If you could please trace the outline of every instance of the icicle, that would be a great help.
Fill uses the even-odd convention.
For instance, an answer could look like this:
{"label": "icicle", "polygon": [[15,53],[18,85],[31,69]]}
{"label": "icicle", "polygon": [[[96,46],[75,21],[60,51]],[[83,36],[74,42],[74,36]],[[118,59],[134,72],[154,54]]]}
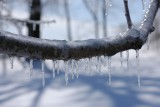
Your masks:
{"label": "icicle", "polygon": [[65,81],[67,86],[68,84],[68,79],[69,81],[68,76],[68,71],[69,73],[68,69],[69,71],[68,61],[66,61],[65,68]]}
{"label": "icicle", "polygon": [[147,50],[151,49],[150,48],[150,45],[149,36],[146,44],[147,46]]}
{"label": "icicle", "polygon": [[109,81],[109,85],[111,85],[111,57],[109,55],[108,60],[108,69]]}
{"label": "icicle", "polygon": [[76,72],[76,76],[78,80],[79,75],[78,70],[78,61],[75,61]]}
{"label": "icicle", "polygon": [[88,66],[89,62],[88,59],[85,59],[85,69],[86,73],[88,70]]}
{"label": "icicle", "polygon": [[11,69],[13,69],[14,63],[14,57],[13,56],[9,56],[11,67]]}
{"label": "icicle", "polygon": [[43,60],[41,61],[42,65],[42,85],[44,88],[45,84],[45,75],[44,66],[45,60]]}
{"label": "icicle", "polygon": [[96,70],[99,72],[97,73],[101,73],[101,69],[100,58],[98,55],[96,58]]}
{"label": "icicle", "polygon": [[33,31],[37,30],[36,29],[36,25],[37,24],[33,23]]}
{"label": "icicle", "polygon": [[123,54],[124,53],[120,52],[120,57],[121,67],[123,67]]}
{"label": "icicle", "polygon": [[136,50],[136,60],[137,72],[137,77],[138,81],[137,79],[138,83],[139,88],[141,85],[140,79],[140,75],[139,62],[139,50]]}
{"label": "icicle", "polygon": [[56,63],[56,61],[52,60],[53,64],[52,73],[53,78],[55,78],[56,74],[55,76],[56,67],[55,69]]}
{"label": "icicle", "polygon": [[33,72],[33,59],[30,59],[30,78],[32,76]]}
{"label": "icicle", "polygon": [[56,66],[56,69],[58,75],[59,73],[59,67],[60,61],[56,61],[57,68]]}
{"label": "icicle", "polygon": [[100,74],[101,72],[101,59],[102,58],[98,57],[97,58],[98,65],[97,63],[98,67],[98,70]]}
{"label": "icicle", "polygon": [[74,79],[74,62],[75,64],[74,60],[71,60],[71,69],[72,79]]}
{"label": "icicle", "polygon": [[127,67],[127,71],[129,71],[129,50],[126,51],[126,55]]}

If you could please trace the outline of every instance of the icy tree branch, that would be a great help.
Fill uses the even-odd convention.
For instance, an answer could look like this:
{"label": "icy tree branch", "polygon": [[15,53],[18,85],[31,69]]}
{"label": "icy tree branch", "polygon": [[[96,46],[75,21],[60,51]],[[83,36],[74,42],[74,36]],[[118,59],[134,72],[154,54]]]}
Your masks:
{"label": "icy tree branch", "polygon": [[153,22],[159,7],[159,0],[152,0],[146,15],[147,15],[144,20],[141,27],[138,29],[131,28],[122,36],[117,36],[113,38],[96,39],[92,39],[80,41],[75,41],[55,40],[47,40],[35,38],[24,36],[18,35],[3,31],[0,32],[0,52],[4,54],[27,57],[27,58],[40,59],[59,59],[64,60],[73,59],[88,58],[90,57],[104,55],[111,56],[119,52],[124,51],[130,49],[140,49],[142,46],[146,41],[148,37],[148,35],[152,30],[152,28]]}

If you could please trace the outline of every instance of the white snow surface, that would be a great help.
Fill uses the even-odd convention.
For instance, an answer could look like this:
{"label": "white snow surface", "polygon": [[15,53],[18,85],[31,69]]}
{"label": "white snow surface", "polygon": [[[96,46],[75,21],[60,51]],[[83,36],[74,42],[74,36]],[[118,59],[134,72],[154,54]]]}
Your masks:
{"label": "white snow surface", "polygon": [[85,71],[84,67],[87,63],[82,62],[78,69],[79,73],[79,78],[72,78],[70,74],[68,83],[67,87],[65,83],[64,72],[64,66],[61,60],[60,67],[60,73],[56,74],[56,78],[52,78],[52,61],[49,60],[45,61],[45,87],[42,86],[42,78],[41,63],[39,62],[34,63],[33,70],[33,75],[31,78],[29,72],[30,72],[29,63],[23,61],[18,58],[14,58],[14,67],[12,70],[10,67],[10,62],[9,58],[6,59],[7,63],[6,70],[6,76],[3,75],[4,67],[1,59],[0,62],[0,107],[160,107],[160,74],[159,70],[160,58],[158,54],[150,50],[148,51],[140,50],[140,65],[141,87],[138,87],[136,71],[136,58],[135,51],[130,51],[129,60],[129,69],[127,72],[126,59],[126,52],[123,52],[123,68],[121,68],[120,54],[119,53],[115,56],[112,57],[111,67],[111,75],[112,77],[110,86],[108,83],[108,75],[107,66],[99,62],[101,66],[101,73],[96,68],[96,62],[87,62],[88,66],[87,71]]}

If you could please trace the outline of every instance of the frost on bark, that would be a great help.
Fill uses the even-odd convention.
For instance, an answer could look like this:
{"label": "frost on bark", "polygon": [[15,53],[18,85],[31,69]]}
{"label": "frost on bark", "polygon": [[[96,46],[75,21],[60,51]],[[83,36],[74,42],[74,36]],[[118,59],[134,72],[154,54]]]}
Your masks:
{"label": "frost on bark", "polygon": [[87,58],[95,56],[100,56],[102,55],[111,56],[119,52],[124,51],[130,49],[140,49],[146,41],[148,37],[148,35],[153,29],[153,22],[155,17],[158,10],[160,1],[158,0],[152,0],[150,5],[145,15],[143,23],[141,25],[139,29],[132,28],[127,31],[126,32],[123,36],[118,36],[111,38],[96,39],[92,39],[80,41],[75,41],[55,40],[47,40],[30,37],[29,37],[18,35],[8,32],[1,31],[0,34],[0,52],[4,54],[7,54],[17,56],[21,56],[29,58],[38,59],[57,59],[61,60],[76,59]]}

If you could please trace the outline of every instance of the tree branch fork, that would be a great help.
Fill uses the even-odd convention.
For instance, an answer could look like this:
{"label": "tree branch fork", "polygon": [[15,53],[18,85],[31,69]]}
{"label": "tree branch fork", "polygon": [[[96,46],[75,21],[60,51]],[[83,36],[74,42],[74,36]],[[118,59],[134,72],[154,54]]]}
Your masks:
{"label": "tree branch fork", "polygon": [[159,7],[160,1],[158,0],[151,0],[151,3],[147,11],[143,21],[140,27],[136,29],[137,28],[132,28],[127,31],[122,35],[115,36],[115,37],[99,39],[78,40],[76,41],[56,40],[51,40],[41,39],[14,34],[9,32],[1,31],[0,32],[0,51],[2,54],[6,54],[16,56],[20,56],[33,59],[42,59],[63,60],[68,60],[73,59],[77,60],[83,58],[88,58],[96,56],[103,56],[101,55],[107,56],[111,56],[116,54],[116,53],[131,49],[135,49],[136,50],[140,49],[144,45],[147,40],[149,34],[153,29],[153,22]]}

